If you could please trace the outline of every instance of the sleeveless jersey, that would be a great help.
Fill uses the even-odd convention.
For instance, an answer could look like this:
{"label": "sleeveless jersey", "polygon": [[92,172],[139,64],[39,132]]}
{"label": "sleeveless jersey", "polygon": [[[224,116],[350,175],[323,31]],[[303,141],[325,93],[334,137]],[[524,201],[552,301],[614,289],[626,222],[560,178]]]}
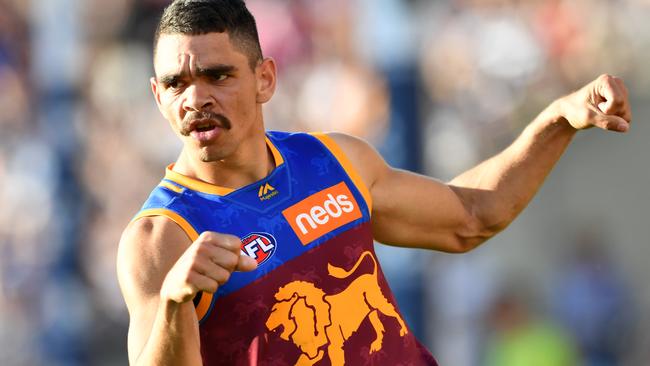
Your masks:
{"label": "sleeveless jersey", "polygon": [[375,256],[370,225],[371,199],[368,189],[335,142],[325,134],[268,132],[266,141],[277,165],[266,178],[236,190],[215,186],[174,172],[171,165],[136,217],[163,215],[176,222],[193,242],[203,230],[235,235],[242,240],[241,252],[257,260],[258,268],[251,272],[234,272],[228,281],[213,294],[201,293],[194,299],[199,325],[202,358],[205,365],[437,365],[432,356],[415,338],[404,322]]}

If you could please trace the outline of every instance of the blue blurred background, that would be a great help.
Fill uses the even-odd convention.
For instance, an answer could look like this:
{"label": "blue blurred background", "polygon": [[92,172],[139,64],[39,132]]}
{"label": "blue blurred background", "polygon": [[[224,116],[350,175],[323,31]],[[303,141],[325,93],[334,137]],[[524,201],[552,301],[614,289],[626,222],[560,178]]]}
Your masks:
{"label": "blue blurred background", "polygon": [[[408,324],[443,365],[468,366],[650,365],[650,228],[647,211],[650,200],[650,148],[647,144],[650,88],[650,0],[438,0],[248,0],[249,6],[257,17],[264,54],[278,60],[280,77],[278,92],[265,108],[267,128],[289,130],[338,130],[362,136],[372,142],[391,164],[447,180],[505,147],[544,106],[606,72],[625,78],[630,91],[634,115],[634,126],[627,136],[592,130],[580,133],[528,209],[503,233],[470,254],[454,255],[376,246]],[[165,165],[174,160],[181,146],[157,110],[147,82],[152,73],[151,40],[157,19],[168,0],[0,0],[0,297],[0,365],[125,365],[128,317],[116,282],[115,255],[120,233],[163,174]]]}

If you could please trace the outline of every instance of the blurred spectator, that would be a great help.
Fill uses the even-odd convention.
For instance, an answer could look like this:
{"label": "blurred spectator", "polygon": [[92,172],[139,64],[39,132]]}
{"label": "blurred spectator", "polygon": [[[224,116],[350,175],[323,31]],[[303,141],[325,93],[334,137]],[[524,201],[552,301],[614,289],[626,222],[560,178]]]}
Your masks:
{"label": "blurred spectator", "polygon": [[461,256],[440,254],[432,256],[431,262],[425,267],[427,303],[428,344],[440,365],[473,366],[480,364],[480,355],[483,348],[484,335],[483,322],[492,303],[500,281],[498,262],[493,258],[478,251],[468,253]]}
{"label": "blurred spectator", "polygon": [[526,300],[522,298],[522,293],[517,291],[513,286],[499,296],[493,306],[488,323],[491,327],[492,333],[487,341],[485,366],[573,366],[580,364],[577,351],[570,337],[562,330],[547,320],[537,316]]}
{"label": "blurred spectator", "polygon": [[[150,95],[148,79],[152,74],[151,42],[156,21],[170,0],[0,0],[0,203],[0,344],[0,365],[114,365],[126,363],[126,311],[116,283],[115,255],[120,233],[180,147]],[[634,98],[645,100],[650,94],[650,74],[645,71],[650,54],[650,4],[647,0],[591,1],[452,0],[448,1],[396,0],[247,0],[258,20],[264,54],[276,58],[280,69],[278,92],[265,108],[267,128],[289,130],[338,130],[363,136],[375,144],[391,164],[448,179],[503,147],[543,104],[605,71],[625,76]],[[454,366],[475,364],[483,334],[479,321],[497,286],[494,268],[513,265],[498,260],[503,248],[492,247],[493,259],[480,252],[458,259],[429,260],[430,253],[378,246],[384,268],[406,317],[416,333],[429,328],[431,346],[443,345]],[[642,338],[632,343],[630,323],[638,321],[637,329],[650,329],[650,319],[633,316],[630,292],[650,305],[650,288],[641,280],[628,287],[606,256],[579,252],[556,279],[554,299],[557,317],[575,334],[587,365],[644,364],[650,332],[638,332]],[[490,348],[491,362],[507,366],[514,349],[548,347],[554,355],[572,354],[562,337],[550,342],[557,330],[536,319],[533,309],[504,300],[495,322],[499,331]],[[636,243],[621,242],[616,249],[634,257]],[[435,311],[422,309],[423,285]],[[635,360],[621,359],[623,343]],[[520,333],[524,346],[505,336]],[[545,266],[547,277],[558,266]],[[634,272],[647,275],[647,269],[636,267]]]}
{"label": "blurred spectator", "polygon": [[625,361],[630,345],[634,344],[631,327],[636,323],[635,311],[627,285],[608,256],[599,234],[595,231],[589,230],[581,234],[575,246],[573,254],[563,265],[555,282],[556,286],[553,292],[552,300],[556,316],[575,338],[584,359],[583,366],[608,366],[621,365]]}

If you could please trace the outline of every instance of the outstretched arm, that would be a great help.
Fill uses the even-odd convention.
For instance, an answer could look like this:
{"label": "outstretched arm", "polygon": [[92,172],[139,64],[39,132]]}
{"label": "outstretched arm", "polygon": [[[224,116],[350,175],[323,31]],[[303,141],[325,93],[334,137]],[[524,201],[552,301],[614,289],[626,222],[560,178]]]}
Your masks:
{"label": "outstretched arm", "polygon": [[631,117],[626,88],[621,80],[607,75],[603,75],[578,91],[554,101],[533,121],[511,145],[502,152],[460,175],[447,184],[430,178],[389,167],[367,143],[348,136],[337,134],[331,135],[348,155],[368,186],[373,200],[373,212],[372,216],[373,234],[378,241],[395,245],[426,248],[450,252],[464,252],[470,250],[508,226],[530,201],[577,131],[595,126],[610,131],[624,132],[628,130]]}

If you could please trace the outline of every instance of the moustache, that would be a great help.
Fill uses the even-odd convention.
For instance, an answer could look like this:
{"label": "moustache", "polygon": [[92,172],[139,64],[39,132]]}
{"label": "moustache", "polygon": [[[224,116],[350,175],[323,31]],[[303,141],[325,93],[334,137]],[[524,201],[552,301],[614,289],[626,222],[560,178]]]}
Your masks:
{"label": "moustache", "polygon": [[229,119],[225,116],[221,114],[209,111],[195,111],[193,112],[189,112],[185,117],[182,122],[180,133],[185,136],[188,136],[191,132],[194,126],[192,126],[194,122],[201,121],[209,121],[213,123],[218,127],[223,128],[227,130],[231,129],[232,124]]}

